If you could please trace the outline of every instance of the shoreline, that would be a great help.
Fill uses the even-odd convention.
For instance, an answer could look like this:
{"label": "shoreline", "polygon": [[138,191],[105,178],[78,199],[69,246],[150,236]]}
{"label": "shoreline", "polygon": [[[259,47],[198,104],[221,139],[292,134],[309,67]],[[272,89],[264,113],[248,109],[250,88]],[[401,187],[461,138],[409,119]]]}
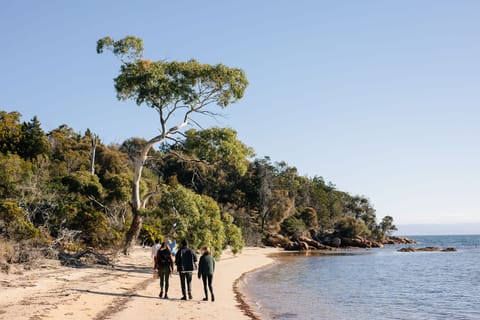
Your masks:
{"label": "shoreline", "polygon": [[276,261],[272,256],[278,253],[276,252],[274,253],[269,253],[265,255],[273,260],[267,264],[245,272],[241,274],[241,276],[236,279],[233,284],[233,291],[236,299],[238,303],[238,308],[248,317],[252,320],[261,320],[263,319],[253,310],[256,309],[252,306],[252,302],[249,303],[249,299],[247,298],[248,294],[245,293],[245,288],[242,289],[241,282],[244,281],[245,277],[252,273],[260,271],[260,270],[268,267]]}
{"label": "shoreline", "polygon": [[54,260],[48,260],[40,268],[32,270],[19,270],[10,274],[0,274],[0,319],[94,319],[99,320],[108,319],[125,320],[139,317],[146,320],[162,317],[168,319],[224,319],[228,315],[229,320],[253,320],[261,319],[254,311],[254,307],[249,304],[248,295],[240,288],[241,281],[248,274],[275,262],[270,254],[282,252],[277,248],[245,247],[241,254],[235,255],[226,250],[217,263],[213,284],[216,302],[203,301],[203,282],[197,278],[195,273],[192,283],[193,300],[180,301],[181,293],[178,274],[173,274],[170,279],[169,299],[158,299],[159,285],[158,280],[154,280],[152,274],[152,260],[150,256],[150,248],[135,247],[130,256],[119,256],[113,266],[86,266],[78,268],[61,266]]}

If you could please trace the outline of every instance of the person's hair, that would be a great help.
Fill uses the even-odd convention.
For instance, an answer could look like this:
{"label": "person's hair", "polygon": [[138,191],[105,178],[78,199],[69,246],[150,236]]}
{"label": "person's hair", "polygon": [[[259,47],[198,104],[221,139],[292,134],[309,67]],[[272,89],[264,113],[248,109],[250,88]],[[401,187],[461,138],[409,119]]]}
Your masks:
{"label": "person's hair", "polygon": [[181,243],[182,247],[187,247],[188,245],[188,241],[185,239],[183,239]]}
{"label": "person's hair", "polygon": [[171,253],[170,247],[165,243],[167,242],[162,242],[160,249],[165,249],[169,251]]}
{"label": "person's hair", "polygon": [[160,239],[158,237],[155,241],[156,244],[160,243]]}
{"label": "person's hair", "polygon": [[210,250],[208,246],[205,246],[203,249],[206,254],[210,254]]}

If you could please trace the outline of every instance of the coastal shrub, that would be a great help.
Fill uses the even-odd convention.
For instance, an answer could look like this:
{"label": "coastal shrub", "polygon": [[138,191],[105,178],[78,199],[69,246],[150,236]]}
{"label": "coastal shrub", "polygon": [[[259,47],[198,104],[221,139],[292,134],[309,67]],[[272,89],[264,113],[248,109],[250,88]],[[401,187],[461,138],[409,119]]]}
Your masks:
{"label": "coastal shrub", "polygon": [[[180,185],[173,187],[165,187],[161,192],[159,207],[163,213],[162,219],[163,223],[163,235],[170,235],[178,241],[183,239],[187,239],[193,249],[199,249],[204,246],[209,246],[217,257],[220,255],[227,240],[224,223],[220,211],[219,207],[215,200],[207,196],[198,194]],[[234,242],[235,247],[239,250],[239,245]]]}
{"label": "coastal shrub", "polygon": [[156,217],[146,217],[143,222],[142,227],[140,231],[139,238],[142,244],[143,245],[152,246],[158,238],[160,243],[164,241],[164,238],[162,232],[163,227],[161,218]]}
{"label": "coastal shrub", "polygon": [[377,239],[383,241],[387,235],[389,235],[394,231],[398,230],[396,226],[393,223],[393,218],[390,216],[385,216],[377,227],[376,231],[377,235]]}
{"label": "coastal shrub", "polygon": [[224,248],[229,245],[234,255],[242,251],[244,245],[244,241],[242,237],[242,233],[240,228],[233,223],[234,221],[233,217],[227,213],[222,213],[222,220],[224,224],[225,232],[225,239]]}
{"label": "coastal shrub", "polygon": [[8,272],[9,268],[9,264],[16,260],[15,257],[16,252],[13,243],[3,238],[0,238],[0,270],[4,272]]}
{"label": "coastal shrub", "polygon": [[352,238],[362,235],[369,235],[370,233],[367,227],[363,222],[356,219],[352,217],[345,217],[336,222],[335,228],[339,236],[343,237]]}
{"label": "coastal shrub", "polygon": [[99,179],[96,175],[92,175],[89,171],[78,171],[66,176],[62,178],[62,183],[67,186],[70,192],[78,193],[83,195],[92,197],[99,198],[103,190],[103,188],[99,181]]}
{"label": "coastal shrub", "polygon": [[305,224],[307,229],[314,229],[318,228],[318,222],[317,213],[314,208],[310,207],[307,207],[303,209],[304,210],[300,213],[300,217]]}
{"label": "coastal shrub", "polygon": [[21,157],[15,154],[4,154],[0,153],[0,198],[6,199],[7,198],[16,198],[20,195],[20,191],[25,188],[26,183],[32,175],[32,167],[31,162],[23,160]]}
{"label": "coastal shrub", "polygon": [[281,229],[282,233],[288,236],[294,237],[298,237],[302,235],[306,229],[306,225],[304,221],[294,216],[290,216],[281,223]]}
{"label": "coastal shrub", "polygon": [[31,222],[26,220],[26,214],[16,203],[7,201],[0,201],[0,233],[10,240],[21,240],[39,237],[39,230]]}
{"label": "coastal shrub", "polygon": [[123,234],[109,225],[107,217],[104,212],[95,210],[97,208],[85,203],[77,203],[72,212],[73,218],[68,229],[81,231],[78,237],[84,245],[89,246],[103,248],[117,246],[121,240]]}

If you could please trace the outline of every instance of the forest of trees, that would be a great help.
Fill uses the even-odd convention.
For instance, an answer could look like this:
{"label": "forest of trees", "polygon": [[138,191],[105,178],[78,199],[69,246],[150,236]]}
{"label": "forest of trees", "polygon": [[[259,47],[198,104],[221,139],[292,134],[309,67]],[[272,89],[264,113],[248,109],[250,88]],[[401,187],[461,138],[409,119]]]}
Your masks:
{"label": "forest of trees", "polygon": [[[319,233],[341,232],[348,236],[360,235],[381,239],[393,226],[391,217],[386,217],[378,224],[375,210],[368,199],[341,191],[317,176],[311,178],[299,175],[296,169],[283,162],[273,162],[270,158],[253,159],[253,150],[238,140],[234,130],[227,128],[212,128],[199,131],[192,129],[187,131],[182,141],[151,150],[144,169],[141,190],[143,195],[149,190],[154,190],[142,212],[143,222],[138,241],[150,245],[157,237],[188,238],[195,247],[209,244],[218,253],[228,245],[237,253],[244,244],[259,245],[265,232],[280,232],[287,235],[300,234],[313,230]],[[131,138],[118,145],[106,145],[94,134],[88,130],[82,134],[64,124],[45,134],[36,116],[28,122],[20,122],[21,113],[0,111],[0,243],[32,244],[36,246],[55,246],[63,250],[78,250],[86,247],[103,248],[121,248],[132,219],[130,194],[135,158],[146,142],[143,138]],[[237,165],[220,157],[222,148],[237,156]]]}
{"label": "forest of trees", "polygon": [[[299,175],[296,168],[281,161],[273,161],[268,157],[256,158],[253,150],[237,139],[237,132],[230,128],[184,129],[187,124],[194,123],[194,114],[213,115],[205,108],[212,106],[223,108],[241,98],[248,83],[242,70],[221,65],[205,65],[193,60],[185,62],[152,61],[142,59],[143,43],[139,38],[127,37],[118,41],[106,36],[97,42],[97,52],[112,51],[121,61],[120,74],[114,79],[118,100],[132,100],[155,110],[159,115],[160,134],[150,139],[133,137],[120,144],[104,144],[98,135],[88,130],[82,134],[64,124],[49,132],[43,132],[38,117],[22,122],[20,112],[0,111],[0,263],[23,262],[20,247],[49,248],[48,252],[73,252],[87,248],[123,250],[125,254],[134,242],[150,245],[157,238],[187,238],[195,249],[208,244],[218,256],[226,246],[239,253],[244,245],[259,245],[268,234],[278,234],[293,237],[329,234],[346,237],[360,236],[381,241],[395,227],[390,215],[377,222],[376,213],[369,199],[338,190],[320,176],[308,177]],[[169,123],[173,118],[181,119],[181,123]]]}

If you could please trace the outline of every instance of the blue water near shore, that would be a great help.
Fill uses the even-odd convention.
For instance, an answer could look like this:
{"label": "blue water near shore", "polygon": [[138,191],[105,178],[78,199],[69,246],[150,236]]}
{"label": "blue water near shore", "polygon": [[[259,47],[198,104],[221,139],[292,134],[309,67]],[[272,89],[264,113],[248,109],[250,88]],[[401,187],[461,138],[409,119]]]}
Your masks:
{"label": "blue water near shore", "polygon": [[455,247],[457,252],[397,252],[399,246],[390,246],[380,249],[342,251],[326,255],[299,255],[287,254],[269,267],[248,275],[245,279],[245,289],[250,297],[255,303],[263,319],[387,320],[391,319],[414,320],[449,319],[480,320],[480,236],[463,236],[410,236],[418,242],[417,247],[433,246],[442,247]]}

